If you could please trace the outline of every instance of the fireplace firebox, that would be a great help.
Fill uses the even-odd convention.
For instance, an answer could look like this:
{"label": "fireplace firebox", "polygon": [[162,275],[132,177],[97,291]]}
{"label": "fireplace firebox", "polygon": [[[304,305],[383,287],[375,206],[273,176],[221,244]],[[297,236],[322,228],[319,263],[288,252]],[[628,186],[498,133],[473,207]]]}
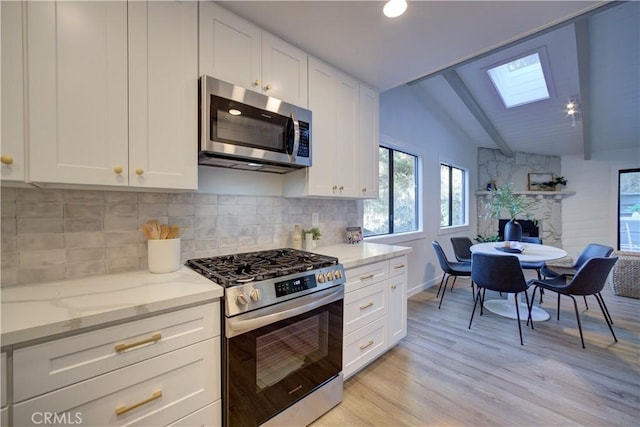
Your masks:
{"label": "fireplace firebox", "polygon": [[[539,228],[534,221],[530,220],[522,220],[518,219],[517,222],[521,224],[523,237],[539,237]],[[506,223],[510,221],[509,219],[500,219],[498,224],[499,228],[498,233],[500,240],[504,240],[504,230]]]}

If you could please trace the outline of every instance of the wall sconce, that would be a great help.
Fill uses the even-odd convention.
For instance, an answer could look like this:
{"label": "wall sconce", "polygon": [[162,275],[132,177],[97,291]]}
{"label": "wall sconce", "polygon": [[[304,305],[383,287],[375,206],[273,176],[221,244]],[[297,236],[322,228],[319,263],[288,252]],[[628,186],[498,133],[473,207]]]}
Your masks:
{"label": "wall sconce", "polygon": [[571,117],[572,123],[572,127],[575,127],[580,115],[580,105],[578,101],[578,98],[579,97],[575,96],[571,98],[570,99],[566,106],[567,111],[567,115]]}
{"label": "wall sconce", "polygon": [[389,0],[385,5],[383,9],[384,15],[390,18],[394,18],[400,16],[405,12],[407,8],[407,4],[406,0]]}

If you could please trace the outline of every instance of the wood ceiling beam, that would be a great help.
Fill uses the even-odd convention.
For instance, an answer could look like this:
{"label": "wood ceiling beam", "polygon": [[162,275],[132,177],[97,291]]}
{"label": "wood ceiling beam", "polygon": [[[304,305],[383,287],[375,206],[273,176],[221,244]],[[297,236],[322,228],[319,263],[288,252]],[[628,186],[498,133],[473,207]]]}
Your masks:
{"label": "wood ceiling beam", "polygon": [[580,95],[578,101],[580,105],[580,121],[582,129],[584,157],[585,160],[591,160],[592,154],[590,115],[591,92],[590,87],[590,82],[591,78],[590,71],[590,54],[589,31],[589,19],[585,18],[574,23],[578,68],[578,74]]}
{"label": "wood ceiling beam", "polygon": [[450,69],[441,73],[448,83],[467,107],[500,150],[505,157],[514,157],[513,151],[502,137],[491,121],[455,70]]}

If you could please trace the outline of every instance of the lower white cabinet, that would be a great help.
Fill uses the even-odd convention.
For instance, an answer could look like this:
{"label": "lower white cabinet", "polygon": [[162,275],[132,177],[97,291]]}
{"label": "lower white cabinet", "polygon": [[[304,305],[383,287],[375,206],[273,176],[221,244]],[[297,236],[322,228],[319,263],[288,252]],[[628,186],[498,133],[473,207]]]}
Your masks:
{"label": "lower white cabinet", "polygon": [[47,422],[36,418],[55,413],[59,424],[75,424],[108,426],[125,425],[201,425],[212,426],[221,425],[220,318],[220,302],[213,302],[137,320],[14,350],[13,355],[13,425],[19,426]]}
{"label": "lower white cabinet", "polygon": [[385,352],[406,335],[406,301],[407,259],[404,255],[389,260],[381,261],[346,270],[344,309],[343,373],[345,378],[349,377]]}
{"label": "lower white cabinet", "polygon": [[0,377],[0,398],[1,402],[0,409],[0,426],[7,426],[8,424],[7,392],[7,356],[6,352],[1,352]]}

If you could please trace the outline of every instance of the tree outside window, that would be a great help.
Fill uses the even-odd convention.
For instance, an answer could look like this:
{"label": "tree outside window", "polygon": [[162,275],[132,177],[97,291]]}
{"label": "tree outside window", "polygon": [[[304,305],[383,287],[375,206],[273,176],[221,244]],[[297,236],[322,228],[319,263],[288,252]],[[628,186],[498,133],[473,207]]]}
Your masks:
{"label": "tree outside window", "polygon": [[466,204],[466,174],[465,170],[445,164],[441,164],[441,186],[440,190],[441,198],[441,204],[440,227],[447,227],[467,225]]}
{"label": "tree outside window", "polygon": [[365,200],[364,205],[364,216],[363,220],[364,230],[364,236],[382,235],[414,231],[418,230],[417,211],[417,157],[413,155],[382,146],[379,149],[379,198],[375,200]]}

